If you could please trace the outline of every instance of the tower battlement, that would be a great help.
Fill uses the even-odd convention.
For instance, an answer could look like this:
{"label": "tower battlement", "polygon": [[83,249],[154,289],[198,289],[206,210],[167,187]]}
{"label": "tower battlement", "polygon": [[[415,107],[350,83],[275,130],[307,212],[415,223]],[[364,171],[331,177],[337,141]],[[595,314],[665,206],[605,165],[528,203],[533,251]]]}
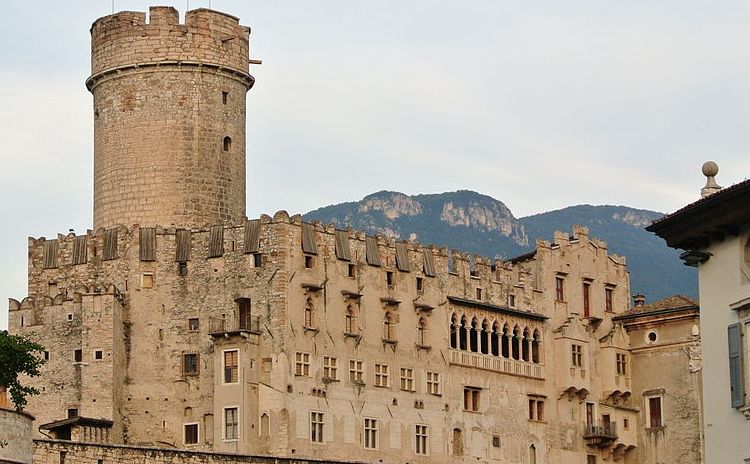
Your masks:
{"label": "tower battlement", "polygon": [[206,9],[188,10],[184,24],[180,24],[178,11],[172,7],[151,7],[147,18],[146,12],[121,12],[100,18],[91,27],[92,60],[91,65],[92,78],[88,84],[90,88],[96,81],[96,75],[105,71],[125,66],[172,61],[177,62],[192,62],[217,65],[246,73],[249,69],[249,28],[239,24],[238,18],[224,13]]}

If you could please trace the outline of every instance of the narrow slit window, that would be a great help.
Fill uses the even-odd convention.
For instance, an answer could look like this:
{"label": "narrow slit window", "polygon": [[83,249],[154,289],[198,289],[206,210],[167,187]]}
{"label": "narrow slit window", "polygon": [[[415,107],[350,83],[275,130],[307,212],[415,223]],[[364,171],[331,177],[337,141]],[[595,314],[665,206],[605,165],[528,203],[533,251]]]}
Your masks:
{"label": "narrow slit window", "polygon": [[228,105],[228,100],[229,92],[227,91],[222,91],[222,104],[226,105],[227,103]]}
{"label": "narrow slit window", "polygon": [[228,152],[231,150],[232,140],[229,136],[225,136],[223,140],[223,150],[224,152]]}

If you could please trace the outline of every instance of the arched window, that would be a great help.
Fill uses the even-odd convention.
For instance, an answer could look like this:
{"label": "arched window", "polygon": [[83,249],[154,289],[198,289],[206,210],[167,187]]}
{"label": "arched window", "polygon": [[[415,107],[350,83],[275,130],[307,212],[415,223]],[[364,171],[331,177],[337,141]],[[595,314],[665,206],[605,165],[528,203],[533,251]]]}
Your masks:
{"label": "arched window", "polygon": [[536,449],[534,444],[531,444],[529,448],[529,464],[536,464],[537,460],[536,459]]}
{"label": "arched window", "polygon": [[520,338],[521,336],[519,328],[516,325],[513,330],[513,334],[511,342],[512,348],[512,358],[516,360],[520,360]]}
{"label": "arched window", "polygon": [[521,340],[522,352],[522,359],[528,362],[530,359],[530,350],[531,338],[529,330],[526,328],[523,332],[523,339]]}
{"label": "arched window", "polygon": [[489,354],[489,338],[490,328],[488,323],[485,319],[482,324],[480,342],[481,340],[481,353],[485,354]]}
{"label": "arched window", "polygon": [[541,363],[540,348],[540,334],[538,330],[535,330],[533,336],[531,344],[532,348],[532,363]]}
{"label": "arched window", "polygon": [[354,310],[350,304],[347,308],[345,315],[345,333],[350,334],[354,334],[358,331],[356,314],[355,314]]}
{"label": "arched window", "polygon": [[478,339],[478,331],[479,329],[477,320],[474,318],[471,323],[470,341],[470,352],[479,352],[478,342],[477,337]]}
{"label": "arched window", "polygon": [[501,339],[502,357],[506,358],[510,358],[510,340],[509,333],[510,329],[506,323],[503,328]]}
{"label": "arched window", "polygon": [[314,308],[312,300],[308,298],[305,304],[305,310],[304,314],[305,318],[304,325],[306,327],[311,328],[315,327]]}
{"label": "arched window", "polygon": [[228,152],[231,150],[232,140],[229,136],[227,136],[223,138],[223,150],[224,152]]}
{"label": "arched window", "polygon": [[462,432],[460,428],[454,428],[452,436],[452,450],[454,456],[461,456],[464,454],[464,450]]}
{"label": "arched window", "polygon": [[467,342],[468,322],[465,316],[462,316],[461,320],[461,324],[459,328],[459,349],[463,350],[467,350]]}
{"label": "arched window", "polygon": [[499,330],[497,322],[494,322],[492,327],[491,336],[491,354],[494,356],[499,356]]}
{"label": "arched window", "polygon": [[450,332],[450,346],[455,349],[458,348],[458,334],[457,319],[454,313],[451,317]]}
{"label": "arched window", "polygon": [[393,319],[391,313],[387,312],[384,317],[383,324],[383,338],[386,340],[393,340]]}
{"label": "arched window", "polygon": [[270,416],[266,413],[261,414],[260,427],[260,434],[261,438],[269,438],[270,434]]}
{"label": "arched window", "polygon": [[427,339],[427,326],[425,318],[420,318],[418,322],[417,333],[417,345],[424,346],[428,346]]}
{"label": "arched window", "polygon": [[237,320],[239,329],[250,330],[251,308],[251,300],[248,298],[239,298],[235,300],[237,307]]}

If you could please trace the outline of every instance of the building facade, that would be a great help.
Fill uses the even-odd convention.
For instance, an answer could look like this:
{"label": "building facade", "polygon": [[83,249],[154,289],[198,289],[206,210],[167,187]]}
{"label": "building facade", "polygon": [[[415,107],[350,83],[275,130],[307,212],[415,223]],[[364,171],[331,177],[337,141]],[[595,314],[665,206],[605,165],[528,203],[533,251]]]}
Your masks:
{"label": "building facade", "polygon": [[750,462],[750,444],[746,439],[750,430],[750,401],[745,389],[750,381],[750,343],[747,336],[750,326],[750,180],[721,189],[713,178],[719,171],[714,162],[707,162],[702,168],[708,179],[701,199],[655,222],[648,229],[666,240],[669,246],[685,250],[681,257],[687,265],[696,266],[699,271],[699,283],[704,376],[703,395],[705,442],[706,462]]}
{"label": "building facade", "polygon": [[[625,259],[612,254],[582,226],[537,243],[535,251],[506,262],[301,220],[284,212],[249,220],[244,217],[245,154],[244,139],[245,92],[250,88],[248,33],[235,17],[204,9],[189,12],[181,25],[173,9],[160,7],[145,13],[120,13],[97,20],[92,28],[92,77],[86,82],[94,96],[95,144],[95,231],[29,240],[29,297],[10,301],[9,326],[14,333],[32,334],[48,349],[42,377],[28,381],[42,392],[28,402],[43,432],[57,440],[92,444],[65,448],[68,462],[89,462],[97,452],[136,453],[149,447],[180,449],[182,453],[213,453],[364,462],[636,463],[639,448],[653,446],[643,439],[643,396],[633,394],[636,383],[631,337],[617,317],[630,309],[630,285]],[[40,439],[38,454],[46,459],[62,445]]]}

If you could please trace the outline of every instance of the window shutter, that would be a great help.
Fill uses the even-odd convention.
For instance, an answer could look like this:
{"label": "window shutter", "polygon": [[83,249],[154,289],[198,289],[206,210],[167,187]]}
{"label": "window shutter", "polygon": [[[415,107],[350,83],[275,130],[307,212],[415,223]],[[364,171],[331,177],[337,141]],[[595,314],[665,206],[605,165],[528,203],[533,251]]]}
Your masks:
{"label": "window shutter", "polygon": [[433,254],[431,249],[423,249],[424,266],[423,269],[426,276],[432,277],[436,277]]}
{"label": "window shutter", "polygon": [[347,261],[351,261],[351,253],[349,244],[348,235],[345,231],[335,230],[335,249],[337,258]]}
{"label": "window shutter", "polygon": [[304,253],[317,254],[317,249],[315,236],[314,229],[314,225],[307,223],[302,223],[302,248]]}
{"label": "window shutter", "polygon": [[366,260],[369,265],[376,266],[382,266],[380,257],[376,238],[367,236],[366,239]]}
{"label": "window shutter", "polygon": [[48,240],[44,242],[43,249],[43,269],[57,268],[58,266],[57,252],[58,248],[58,242],[55,238],[55,240]]}
{"label": "window shutter", "polygon": [[743,372],[742,357],[742,337],[740,323],[729,325],[728,330],[729,364],[730,372],[731,402],[733,408],[741,407],[745,404],[744,397]]}
{"label": "window shutter", "polygon": [[74,245],[72,260],[72,264],[76,265],[79,264],[85,264],[87,261],[87,236],[79,236],[75,238]]}
{"label": "window shutter", "polygon": [[254,220],[248,220],[245,225],[244,236],[244,253],[257,253],[261,250],[259,248],[260,242],[260,228],[261,224],[259,218]]}
{"label": "window shutter", "polygon": [[190,260],[191,248],[191,231],[184,229],[178,229],[175,234],[176,242],[176,252],[175,261],[182,263],[186,262]]}
{"label": "window shutter", "polygon": [[397,267],[400,271],[407,272],[411,272],[411,265],[408,258],[408,254],[405,242],[398,242],[395,244],[396,250],[396,261]]}
{"label": "window shutter", "polygon": [[103,260],[110,260],[118,258],[118,233],[117,229],[110,229],[105,231],[104,241]]}
{"label": "window shutter", "polygon": [[156,243],[156,232],[155,228],[140,228],[140,235],[139,239],[140,249],[140,261],[155,261]]}
{"label": "window shutter", "polygon": [[215,225],[210,227],[209,248],[208,257],[210,258],[222,256],[224,251],[223,246],[223,241],[224,229],[223,225]]}

